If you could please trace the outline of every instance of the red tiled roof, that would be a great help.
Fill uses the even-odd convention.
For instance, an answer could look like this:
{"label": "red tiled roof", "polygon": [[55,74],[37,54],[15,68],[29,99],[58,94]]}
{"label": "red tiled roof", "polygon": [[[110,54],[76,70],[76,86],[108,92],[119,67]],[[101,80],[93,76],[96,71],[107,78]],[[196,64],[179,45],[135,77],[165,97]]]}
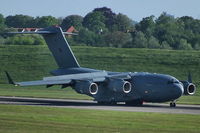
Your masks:
{"label": "red tiled roof", "polygon": [[72,26],[65,32],[71,32],[69,33],[76,32],[77,32],[75,28]]}

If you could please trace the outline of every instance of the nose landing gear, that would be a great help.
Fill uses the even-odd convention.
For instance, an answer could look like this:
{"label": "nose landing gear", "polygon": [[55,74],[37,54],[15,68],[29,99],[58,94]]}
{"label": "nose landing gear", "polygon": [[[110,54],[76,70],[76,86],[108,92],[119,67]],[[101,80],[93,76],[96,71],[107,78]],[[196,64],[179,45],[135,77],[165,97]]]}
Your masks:
{"label": "nose landing gear", "polygon": [[172,101],[170,104],[170,107],[176,107],[176,101]]}

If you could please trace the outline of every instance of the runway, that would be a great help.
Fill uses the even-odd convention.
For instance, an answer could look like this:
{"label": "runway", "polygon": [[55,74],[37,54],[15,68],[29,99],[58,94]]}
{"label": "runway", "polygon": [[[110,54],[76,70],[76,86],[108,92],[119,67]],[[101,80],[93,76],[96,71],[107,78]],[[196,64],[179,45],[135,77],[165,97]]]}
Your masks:
{"label": "runway", "polygon": [[163,113],[182,114],[191,114],[200,115],[200,105],[185,105],[177,104],[177,107],[173,108],[169,107],[169,105],[168,104],[148,103],[144,103],[144,105],[140,107],[138,107],[126,106],[126,105],[122,103],[117,105],[100,105],[96,103],[98,102],[87,100],[76,100],[58,99],[38,98],[33,98],[13,97],[8,97],[0,96],[0,104],[12,104],[17,105],[36,106],[45,106],[49,107],[68,108],[88,109],[99,110],[106,110],[119,111],[138,112],[152,112]]}

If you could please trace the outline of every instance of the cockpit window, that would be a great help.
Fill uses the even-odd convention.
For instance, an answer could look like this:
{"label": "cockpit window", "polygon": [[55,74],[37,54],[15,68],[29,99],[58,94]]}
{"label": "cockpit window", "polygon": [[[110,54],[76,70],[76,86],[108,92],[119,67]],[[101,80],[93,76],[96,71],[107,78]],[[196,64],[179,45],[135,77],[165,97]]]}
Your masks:
{"label": "cockpit window", "polygon": [[166,83],[169,84],[178,83],[180,82],[174,79],[170,80]]}

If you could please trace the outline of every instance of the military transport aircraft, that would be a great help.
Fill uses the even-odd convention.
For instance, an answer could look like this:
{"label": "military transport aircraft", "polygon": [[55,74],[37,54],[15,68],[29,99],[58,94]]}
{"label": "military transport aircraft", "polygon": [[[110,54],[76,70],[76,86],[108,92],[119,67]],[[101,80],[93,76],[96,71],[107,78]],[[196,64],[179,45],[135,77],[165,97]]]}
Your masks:
{"label": "military transport aircraft", "polygon": [[6,71],[6,73],[9,83],[18,86],[27,86],[42,85],[46,85],[46,87],[50,87],[54,85],[59,85],[63,88],[70,86],[78,93],[85,94],[94,98],[94,100],[101,104],[108,104],[120,102],[124,102],[128,105],[141,105],[145,102],[165,102],[170,101],[170,106],[175,108],[176,104],[176,100],[184,94],[187,95],[192,95],[196,92],[196,88],[192,81],[190,73],[188,77],[188,81],[178,81],[175,77],[168,75],[151,73],[143,72],[112,72],[108,71],[85,68],[81,67],[77,61],[64,35],[67,34],[74,34],[72,33],[63,32],[61,28],[57,26],[51,26],[51,27],[40,29],[35,31],[31,31],[13,32],[11,33],[18,34],[41,34],[44,38],[49,48],[52,53],[59,68],[50,72],[53,76],[49,77],[45,77],[41,80],[36,81],[14,82],[10,76]]}

